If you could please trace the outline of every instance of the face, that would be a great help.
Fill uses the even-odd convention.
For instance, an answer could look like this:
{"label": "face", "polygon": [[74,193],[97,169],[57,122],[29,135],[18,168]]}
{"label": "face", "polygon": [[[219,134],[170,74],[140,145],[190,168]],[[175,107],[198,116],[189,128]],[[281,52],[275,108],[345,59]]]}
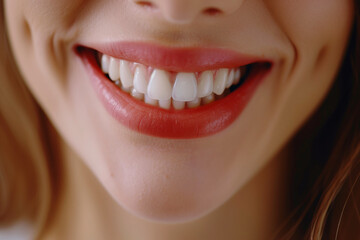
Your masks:
{"label": "face", "polygon": [[[316,109],[331,87],[342,59],[352,23],[353,2],[349,0],[292,1],[286,0],[217,0],[205,1],[151,0],[147,1],[125,0],[4,0],[10,40],[21,71],[28,86],[61,135],[87,165],[110,194],[121,206],[138,216],[151,220],[167,222],[188,221],[203,216],[217,208],[243,187],[285,144],[297,130]],[[153,101],[137,100],[125,91],[133,91],[134,96],[143,99],[141,87]],[[211,84],[215,95],[215,102],[210,93],[201,95],[200,91],[206,92]],[[236,84],[236,72],[240,66],[241,83]],[[231,90],[223,90],[230,80],[235,82]],[[130,80],[129,87],[124,81]]]}

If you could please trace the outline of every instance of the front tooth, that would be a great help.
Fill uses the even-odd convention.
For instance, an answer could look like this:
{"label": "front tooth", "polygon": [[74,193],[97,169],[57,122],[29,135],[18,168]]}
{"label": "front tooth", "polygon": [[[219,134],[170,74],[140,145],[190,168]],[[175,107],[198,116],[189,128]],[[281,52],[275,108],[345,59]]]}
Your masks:
{"label": "front tooth", "polygon": [[179,110],[181,110],[185,108],[185,102],[183,101],[179,101],[173,100],[172,102],[174,109]]}
{"label": "front tooth", "polygon": [[121,60],[120,63],[120,79],[122,83],[122,84],[125,88],[129,88],[133,86],[133,77],[129,64],[130,63],[124,60]]}
{"label": "front tooth", "polygon": [[111,57],[110,59],[109,68],[109,75],[110,79],[114,81],[118,80],[120,76],[119,71],[119,60],[116,59]]}
{"label": "front tooth", "polygon": [[176,77],[176,78],[172,93],[172,98],[177,101],[191,101],[195,99],[197,95],[197,84],[196,77],[194,73],[178,73]]}
{"label": "front tooth", "polygon": [[210,95],[213,91],[213,72],[211,71],[206,71],[202,73],[199,80],[197,97],[200,98]]}
{"label": "front tooth", "polygon": [[150,98],[160,100],[167,100],[171,98],[172,92],[172,86],[170,83],[170,77],[168,72],[161,70],[155,69],[151,75],[147,90],[147,93]]}
{"label": "front tooth", "polygon": [[104,54],[103,54],[101,58],[101,63],[102,71],[105,73],[109,73],[109,67],[110,61],[110,57]]}
{"label": "front tooth", "polygon": [[232,69],[229,74],[227,79],[226,88],[228,88],[233,84],[234,80],[234,78],[235,74],[234,69]]}
{"label": "front tooth", "polygon": [[134,76],[134,87],[138,92],[143,93],[145,94],[147,90],[146,71],[146,68],[142,65],[138,65],[136,68]]}
{"label": "front tooth", "polygon": [[226,85],[228,73],[230,71],[227,69],[219,69],[216,73],[216,74],[214,82],[214,87],[213,92],[218,95],[221,95],[224,91]]}

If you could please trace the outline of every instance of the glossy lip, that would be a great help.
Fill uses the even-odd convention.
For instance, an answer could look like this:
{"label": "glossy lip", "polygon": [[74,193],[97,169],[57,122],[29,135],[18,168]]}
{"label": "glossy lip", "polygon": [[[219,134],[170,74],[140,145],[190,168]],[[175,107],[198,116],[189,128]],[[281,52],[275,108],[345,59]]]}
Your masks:
{"label": "glossy lip", "polygon": [[262,58],[238,53],[227,49],[213,48],[197,48],[193,47],[171,48],[166,47],[150,43],[136,42],[116,42],[118,43],[96,44],[89,47],[99,52],[118,59],[128,60],[132,62],[137,62],[147,66],[169,71],[178,72],[197,72],[214,69],[225,68],[235,68],[247,65],[251,63],[262,61],[270,61]]}
{"label": "glossy lip", "polygon": [[[96,51],[100,51],[97,47],[95,51],[89,48],[77,46],[75,51],[81,59],[90,77],[93,86],[98,96],[106,109],[114,118],[127,127],[143,134],[164,138],[183,139],[187,139],[198,138],[213,135],[227,128],[241,113],[244,109],[259,85],[271,70],[272,61],[266,60],[259,61],[264,63],[258,71],[252,71],[245,82],[237,89],[227,96],[221,99],[200,107],[192,109],[176,110],[172,109],[168,110],[163,109],[149,105],[132,97],[121,90],[107,78],[101,70],[96,59]],[[141,63],[145,65],[155,58],[154,64],[148,64],[153,67],[161,67],[166,70],[172,70],[181,69],[181,71],[189,71],[195,69],[198,71],[212,69],[217,69],[221,67],[229,67],[240,66],[256,62],[254,57],[247,58],[242,55],[235,54],[225,55],[230,52],[228,50],[214,49],[207,51],[207,49],[169,49],[155,46],[152,50],[153,45],[145,43],[123,43],[119,44],[111,44],[104,48],[102,53],[118,58]],[[183,60],[200,53],[204,55],[188,60]],[[185,63],[184,67],[178,65],[178,63]],[[209,56],[213,57],[211,61],[207,60]],[[220,57],[215,59],[217,53]],[[238,65],[234,65],[236,61]]]}

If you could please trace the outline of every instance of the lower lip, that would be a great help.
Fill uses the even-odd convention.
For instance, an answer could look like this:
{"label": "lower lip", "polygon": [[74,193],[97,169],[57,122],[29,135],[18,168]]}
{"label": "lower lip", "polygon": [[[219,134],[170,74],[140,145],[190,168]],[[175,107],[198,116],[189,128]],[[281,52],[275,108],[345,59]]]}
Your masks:
{"label": "lower lip", "polygon": [[129,128],[143,134],[164,138],[183,139],[190,139],[204,137],[216,134],[230,126],[241,114],[259,85],[270,71],[271,67],[262,68],[261,71],[253,71],[239,88],[227,96],[221,99],[200,107],[191,109],[175,110],[167,110],[149,105],[130,96],[129,94],[122,91],[105,76],[98,65],[94,52],[90,50],[82,49],[77,52],[81,58],[90,77],[93,86],[97,94],[105,108],[117,121]]}

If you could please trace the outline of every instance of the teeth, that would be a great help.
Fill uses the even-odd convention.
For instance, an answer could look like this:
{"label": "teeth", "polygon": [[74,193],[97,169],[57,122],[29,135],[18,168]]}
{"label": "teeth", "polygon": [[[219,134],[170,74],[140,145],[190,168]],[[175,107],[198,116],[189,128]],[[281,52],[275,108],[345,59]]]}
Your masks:
{"label": "teeth", "polygon": [[168,73],[168,72],[161,70],[155,69],[151,75],[147,90],[147,93],[150,98],[158,100],[167,100],[171,98],[172,92],[172,87],[170,83],[170,77]]}
{"label": "teeth", "polygon": [[213,91],[213,72],[211,71],[206,71],[202,73],[199,80],[198,90],[197,97],[201,98],[210,95]]}
{"label": "teeth", "polygon": [[210,94],[212,95],[207,96],[203,98],[202,97],[202,101],[204,104],[208,104],[214,101],[215,99],[215,98],[214,94]]}
{"label": "teeth", "polygon": [[135,71],[134,78],[134,87],[138,92],[143,93],[145,94],[147,91],[146,71],[145,67],[141,65],[137,66]]}
{"label": "teeth", "polygon": [[133,86],[133,77],[129,64],[130,63],[124,60],[121,60],[120,63],[120,80],[125,88],[128,88]]}
{"label": "teeth", "polygon": [[158,105],[158,101],[151,98],[147,95],[145,95],[144,100],[144,102],[151,105],[156,106]]}
{"label": "teeth", "polygon": [[190,108],[195,108],[200,106],[201,105],[201,101],[200,98],[196,98],[195,100],[188,102],[187,101],[187,106]]}
{"label": "teeth", "polygon": [[114,81],[119,80],[120,76],[119,71],[119,60],[118,60],[114,58],[110,58],[109,67],[109,75],[110,79]]}
{"label": "teeth", "polygon": [[240,82],[241,76],[241,71],[239,68],[235,71],[234,82],[233,84],[236,85]]}
{"label": "teeth", "polygon": [[235,73],[233,68],[229,73],[226,85],[226,88],[228,88],[233,84],[234,80]]}
{"label": "teeth", "polygon": [[121,84],[121,88],[124,92],[131,93],[132,89],[132,87],[126,87],[122,85]]}
{"label": "teeth", "polygon": [[218,95],[221,95],[224,91],[226,86],[227,78],[229,70],[227,69],[221,69],[217,71],[216,74],[214,81],[214,87],[213,92]]}
{"label": "teeth", "polygon": [[197,82],[196,77],[194,73],[178,73],[176,77],[176,78],[172,93],[172,98],[177,101],[192,101],[196,98],[197,94]]}
{"label": "teeth", "polygon": [[106,55],[102,55],[101,61],[102,71],[105,73],[109,73],[110,57]]}
{"label": "teeth", "polygon": [[143,100],[144,96],[145,95],[139,92],[134,88],[131,90],[131,95],[135,98],[139,100]]}
{"label": "teeth", "polygon": [[183,101],[179,101],[173,100],[173,105],[174,109],[179,110],[181,110],[185,108],[185,102]]}
{"label": "teeth", "polygon": [[121,88],[121,84],[120,80],[117,80],[114,82],[116,86],[117,85],[120,89]]}
{"label": "teeth", "polygon": [[171,105],[171,99],[167,99],[169,100],[159,100],[159,106],[164,109],[170,109]]}
{"label": "teeth", "polygon": [[215,101],[215,93],[218,97],[216,99],[220,99],[230,92],[230,87],[239,83],[241,78],[244,74],[245,68],[241,68],[228,69],[224,68],[216,70],[209,70],[199,73],[179,72],[181,73],[171,73],[165,70],[149,68],[139,63],[132,63],[125,60],[120,60],[103,54],[100,59],[102,71],[123,91],[128,93],[135,98],[153,106],[157,106],[164,109],[172,109],[180,110],[186,108],[195,108]]}

